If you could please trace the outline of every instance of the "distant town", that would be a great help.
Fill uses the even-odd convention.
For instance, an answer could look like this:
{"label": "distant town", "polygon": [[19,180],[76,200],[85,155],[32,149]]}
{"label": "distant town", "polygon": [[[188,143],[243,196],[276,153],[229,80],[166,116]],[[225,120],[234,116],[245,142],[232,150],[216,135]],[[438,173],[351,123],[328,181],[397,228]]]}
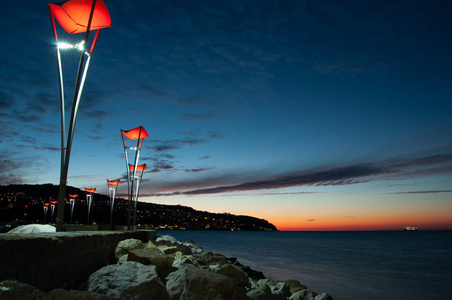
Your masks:
{"label": "distant town", "polygon": [[[138,228],[149,229],[194,230],[230,230],[277,231],[277,227],[265,220],[249,216],[244,216],[227,213],[212,213],[196,210],[190,207],[178,205],[166,205],[142,202],[138,202],[136,224]],[[44,210],[44,204],[57,201],[58,186],[51,184],[41,185],[12,185],[0,186],[0,225],[10,224],[19,220],[23,223],[54,223],[56,215],[56,206],[53,215],[51,207]],[[87,224],[88,218],[86,192],[77,188],[68,186],[67,190],[68,194],[78,194],[79,198],[76,198],[71,223],[71,209],[67,198],[65,210],[65,223],[80,224]],[[92,203],[89,220],[89,224],[110,224],[110,201],[109,196],[95,193]],[[127,211],[128,203],[126,199],[116,198],[114,204],[113,225],[127,225]]]}

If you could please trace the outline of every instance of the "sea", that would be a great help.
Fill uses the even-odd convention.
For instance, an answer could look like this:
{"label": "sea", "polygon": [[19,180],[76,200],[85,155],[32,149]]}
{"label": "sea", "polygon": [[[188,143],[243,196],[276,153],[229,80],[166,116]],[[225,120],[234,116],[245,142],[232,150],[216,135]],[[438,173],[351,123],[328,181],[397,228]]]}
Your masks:
{"label": "sea", "polygon": [[182,242],[190,240],[203,249],[230,257],[236,257],[242,265],[246,265],[257,271],[263,272],[266,277],[277,280],[295,279],[317,293],[326,292],[336,300],[355,299],[377,300],[386,299],[409,300],[423,299],[452,300],[452,231],[372,231],[340,232],[296,232],[278,231],[270,232],[248,231],[205,231],[157,230],[158,235],[170,235]]}

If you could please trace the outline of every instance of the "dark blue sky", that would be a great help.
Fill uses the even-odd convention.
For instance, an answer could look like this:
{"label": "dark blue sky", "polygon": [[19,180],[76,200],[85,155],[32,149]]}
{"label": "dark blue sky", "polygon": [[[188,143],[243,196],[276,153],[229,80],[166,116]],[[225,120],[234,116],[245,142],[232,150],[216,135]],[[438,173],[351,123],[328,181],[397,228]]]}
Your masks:
{"label": "dark blue sky", "polygon": [[[298,228],[316,223],[320,227],[334,221],[345,226],[358,226],[372,209],[383,216],[389,209],[394,218],[406,221],[423,211],[432,216],[440,212],[451,214],[452,158],[452,91],[451,78],[452,28],[451,23],[452,1],[131,1],[105,0],[112,19],[112,27],[101,30],[88,74],[76,129],[69,173],[69,185],[95,188],[106,193],[106,179],[116,179],[126,174],[120,130],[143,125],[151,136],[144,143],[141,162],[148,164],[150,172],[145,174],[141,200],[188,205],[199,209],[262,216],[278,224],[283,218],[297,220]],[[0,60],[0,183],[59,183],[60,123],[58,77],[52,29],[46,1],[4,1],[0,16],[1,55]],[[67,96],[70,101],[78,58],[73,52],[63,56]],[[59,30],[60,36],[78,42],[84,34],[70,36]],[[407,212],[406,205],[416,207],[415,212]],[[445,227],[443,221],[428,226]],[[128,188],[120,186],[119,193],[126,193]],[[164,197],[146,197],[153,194],[168,195]]]}

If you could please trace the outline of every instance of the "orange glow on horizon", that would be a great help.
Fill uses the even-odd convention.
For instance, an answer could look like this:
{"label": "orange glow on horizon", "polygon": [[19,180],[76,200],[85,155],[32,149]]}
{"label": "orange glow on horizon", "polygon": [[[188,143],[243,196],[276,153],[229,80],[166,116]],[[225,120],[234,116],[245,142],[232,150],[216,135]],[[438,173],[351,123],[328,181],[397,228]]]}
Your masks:
{"label": "orange glow on horizon", "polygon": [[281,231],[356,231],[401,230],[407,226],[412,226],[417,227],[421,230],[452,230],[452,221],[444,219],[433,219],[411,218],[389,219],[383,220],[369,219],[363,220],[360,218],[343,218],[343,220],[337,220],[337,219],[328,221],[316,220],[295,220],[277,221],[271,222]]}

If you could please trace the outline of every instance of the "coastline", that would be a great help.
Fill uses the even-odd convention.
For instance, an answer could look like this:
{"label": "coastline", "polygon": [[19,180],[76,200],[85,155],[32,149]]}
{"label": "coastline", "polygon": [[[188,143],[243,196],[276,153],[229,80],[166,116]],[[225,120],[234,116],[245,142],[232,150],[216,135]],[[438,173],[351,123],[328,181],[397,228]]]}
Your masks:
{"label": "coastline", "polygon": [[[129,238],[121,241],[115,246],[113,262],[102,267],[88,276],[81,284],[79,289],[66,289],[58,288],[45,292],[29,285],[15,281],[8,280],[0,282],[0,298],[13,299],[15,295],[22,295],[26,290],[35,295],[40,295],[46,299],[63,294],[69,299],[83,295],[97,299],[140,299],[148,299],[285,299],[299,300],[304,299],[320,300],[333,299],[326,293],[317,294],[298,281],[289,279],[282,281],[273,280],[264,277],[262,272],[253,270],[249,267],[241,264],[238,259],[209,251],[198,246],[192,241],[181,242],[168,235],[160,235],[146,241],[133,238]],[[43,236],[50,240],[55,239],[55,234],[51,233]],[[90,232],[89,236],[96,236],[97,232]],[[52,247],[58,247],[56,242]],[[15,237],[20,240],[20,236]]]}

